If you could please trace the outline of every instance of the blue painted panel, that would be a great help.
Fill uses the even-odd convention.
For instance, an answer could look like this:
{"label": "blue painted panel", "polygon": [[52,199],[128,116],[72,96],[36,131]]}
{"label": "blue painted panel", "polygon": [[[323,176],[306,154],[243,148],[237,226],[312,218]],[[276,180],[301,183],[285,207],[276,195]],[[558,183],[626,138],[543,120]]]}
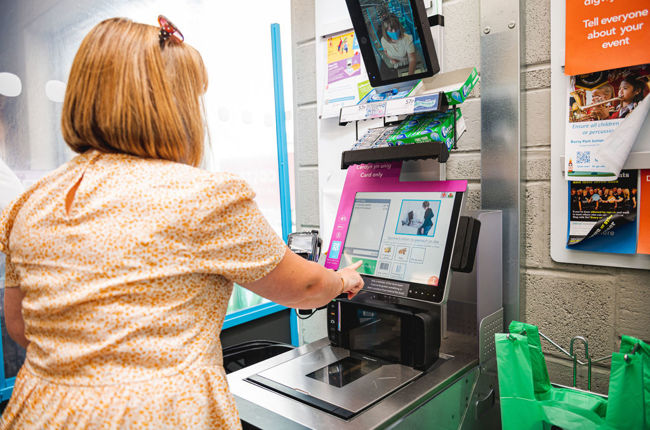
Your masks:
{"label": "blue painted panel", "polygon": [[[287,242],[288,235],[292,231],[290,190],[288,160],[285,111],[283,82],[280,25],[274,22],[271,26],[272,53],[273,65],[274,88],[276,123],[276,132],[280,196],[282,223],[282,232],[284,241]],[[290,314],[291,336],[291,341],[294,346],[298,346],[299,341],[297,316],[294,309]]]}
{"label": "blue painted panel", "polygon": [[275,303],[269,302],[240,311],[234,312],[226,316],[222,329],[226,329],[278,312],[287,309],[286,307]]}
{"label": "blue painted panel", "polygon": [[285,243],[292,228],[291,217],[290,187],[289,176],[287,146],[286,125],[284,96],[280,28],[279,24],[271,24],[272,55],[273,65],[274,91],[275,105],[277,152],[279,179],[280,197],[282,224],[282,233]]}

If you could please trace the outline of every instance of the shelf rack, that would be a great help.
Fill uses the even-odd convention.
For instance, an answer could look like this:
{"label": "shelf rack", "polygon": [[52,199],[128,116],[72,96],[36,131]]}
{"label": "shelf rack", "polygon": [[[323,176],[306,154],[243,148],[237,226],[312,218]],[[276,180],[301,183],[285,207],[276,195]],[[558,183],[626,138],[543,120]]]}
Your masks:
{"label": "shelf rack", "polygon": [[344,151],[341,160],[341,169],[347,169],[350,165],[394,161],[400,161],[424,159],[436,159],[441,163],[447,162],[449,156],[449,152],[445,144],[440,142],[429,142],[406,145]]}
{"label": "shelf rack", "polygon": [[380,101],[342,107],[339,118],[339,125],[343,126],[354,121],[383,118],[392,116],[407,115],[430,112],[446,112],[449,106],[445,92],[438,92],[436,93],[424,94],[389,100]]}
{"label": "shelf rack", "polygon": [[[358,140],[358,122],[363,120],[383,118],[385,125],[387,116],[393,116],[432,112],[446,112],[449,107],[444,91],[438,93],[407,97],[401,99],[370,103],[362,105],[343,107],[340,116],[339,125],[346,125],[350,122],[355,122],[356,139]],[[346,170],[350,165],[382,162],[430,159],[436,159],[441,163],[445,163],[449,157],[449,151],[445,143],[439,142],[428,142],[403,145],[343,151],[341,159],[341,169]],[[452,149],[456,149],[458,139],[456,123],[457,106],[455,103],[452,107],[453,113],[453,126],[454,144]],[[426,105],[416,103],[418,99],[426,97],[428,101]],[[352,120],[360,111],[367,117]],[[384,107],[374,107],[368,108],[363,106],[384,104]],[[383,116],[376,113],[383,110]],[[399,106],[395,104],[390,102],[400,102]],[[435,99],[435,103],[430,102]]]}

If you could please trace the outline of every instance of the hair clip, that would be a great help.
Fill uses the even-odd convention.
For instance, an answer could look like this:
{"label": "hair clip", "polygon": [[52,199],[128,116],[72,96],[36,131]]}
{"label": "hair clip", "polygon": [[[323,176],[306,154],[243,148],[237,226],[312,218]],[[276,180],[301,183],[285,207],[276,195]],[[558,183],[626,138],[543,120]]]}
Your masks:
{"label": "hair clip", "polygon": [[184,36],[173,23],[164,16],[159,14],[158,18],[158,22],[160,27],[159,35],[160,43],[162,44],[166,41],[171,37],[172,37],[181,44],[184,40]]}

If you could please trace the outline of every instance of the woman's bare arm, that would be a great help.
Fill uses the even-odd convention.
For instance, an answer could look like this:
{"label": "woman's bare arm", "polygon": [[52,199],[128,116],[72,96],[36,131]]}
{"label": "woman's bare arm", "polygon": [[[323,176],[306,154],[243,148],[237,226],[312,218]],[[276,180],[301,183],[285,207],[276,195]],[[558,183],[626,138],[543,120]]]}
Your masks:
{"label": "woman's bare arm", "polygon": [[283,258],[276,268],[264,277],[256,281],[243,285],[246,288],[274,302],[288,307],[308,309],[323,306],[341,293],[348,293],[349,297],[353,297],[363,286],[363,280],[355,270],[361,265],[361,261],[336,272],[330,269],[326,269],[314,262],[308,261],[297,255],[287,248]]}
{"label": "woman's bare arm", "polygon": [[25,328],[22,313],[22,301],[24,297],[24,293],[17,287],[4,288],[4,309],[5,323],[8,333],[13,340],[24,348],[26,349],[29,342],[25,336]]}
{"label": "woman's bare arm", "polygon": [[417,59],[415,53],[409,53],[408,56],[409,66],[408,71],[409,75],[414,73],[415,72],[415,68],[417,63]]}

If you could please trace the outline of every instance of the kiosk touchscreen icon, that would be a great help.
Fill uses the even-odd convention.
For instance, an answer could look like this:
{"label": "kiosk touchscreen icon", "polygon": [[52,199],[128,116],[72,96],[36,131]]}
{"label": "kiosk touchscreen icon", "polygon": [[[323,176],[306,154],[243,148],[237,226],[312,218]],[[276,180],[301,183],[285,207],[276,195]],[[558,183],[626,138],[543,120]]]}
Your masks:
{"label": "kiosk touchscreen icon", "polygon": [[408,200],[404,199],[401,203],[399,218],[394,234],[403,235],[413,235],[434,237],[440,205],[440,200]]}
{"label": "kiosk touchscreen icon", "polygon": [[329,258],[331,258],[335,259],[339,257],[339,255],[341,248],[341,241],[333,241],[331,245],[329,256]]}

